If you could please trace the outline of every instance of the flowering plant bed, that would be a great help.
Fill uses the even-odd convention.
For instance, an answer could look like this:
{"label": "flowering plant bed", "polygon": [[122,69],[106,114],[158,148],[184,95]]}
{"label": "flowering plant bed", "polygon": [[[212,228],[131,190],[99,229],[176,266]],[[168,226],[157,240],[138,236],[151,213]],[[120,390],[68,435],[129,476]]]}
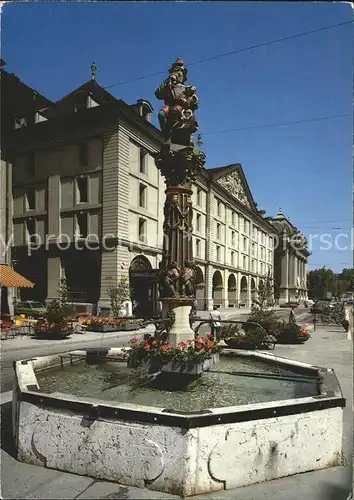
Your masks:
{"label": "flowering plant bed", "polygon": [[308,330],[304,330],[301,326],[293,322],[286,323],[284,322],[282,327],[279,331],[276,336],[279,344],[299,344],[307,341],[310,337]]}
{"label": "flowering plant bed", "polygon": [[161,371],[194,374],[199,374],[208,369],[217,361],[218,355],[220,348],[212,339],[212,335],[208,333],[208,336],[181,342],[175,347],[164,341],[160,341],[151,335],[147,334],[140,343],[137,337],[133,337],[130,341],[132,346],[128,358],[128,366],[132,368],[142,367],[147,369],[151,372]]}
{"label": "flowering plant bed", "polygon": [[98,332],[119,331],[134,330],[138,329],[142,325],[140,321],[133,318],[130,319],[126,318],[102,317],[93,317],[89,320],[84,323],[85,327],[89,330]]}
{"label": "flowering plant bed", "polygon": [[35,336],[42,338],[57,339],[63,339],[69,336],[73,333],[73,329],[71,323],[64,321],[56,323],[51,323],[45,319],[39,319],[34,327],[34,332]]}

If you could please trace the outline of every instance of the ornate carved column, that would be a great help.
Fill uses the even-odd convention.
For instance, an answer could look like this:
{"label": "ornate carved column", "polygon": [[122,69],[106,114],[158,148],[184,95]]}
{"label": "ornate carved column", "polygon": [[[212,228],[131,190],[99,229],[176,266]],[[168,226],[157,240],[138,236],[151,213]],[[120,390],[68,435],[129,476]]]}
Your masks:
{"label": "ornate carved column", "polygon": [[192,232],[193,234],[192,219],[193,215],[191,194],[192,195],[191,183],[196,178],[198,171],[204,168],[205,160],[205,154],[194,146],[192,135],[198,128],[198,123],[194,115],[194,111],[198,106],[195,86],[185,85],[187,71],[181,59],[177,59],[169,70],[169,76],[158,88],[155,93],[157,98],[164,100],[165,104],[158,115],[163,137],[166,139],[160,151],[155,157],[155,164],[165,178],[166,186],[166,199],[164,207],[163,244],[163,255],[159,283],[160,299],[163,305],[163,317],[171,316],[173,320],[172,326],[169,331],[169,340],[172,345],[176,345],[181,341],[192,338],[194,333],[189,324],[189,315],[191,307],[195,299],[195,264],[193,260]]}

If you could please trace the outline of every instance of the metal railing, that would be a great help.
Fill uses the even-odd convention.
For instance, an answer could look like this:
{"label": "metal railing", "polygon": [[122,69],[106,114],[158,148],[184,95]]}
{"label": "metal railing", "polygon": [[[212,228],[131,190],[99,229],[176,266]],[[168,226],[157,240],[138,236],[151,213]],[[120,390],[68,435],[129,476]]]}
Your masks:
{"label": "metal railing", "polygon": [[[255,322],[248,321],[230,320],[222,320],[218,322],[225,325],[236,324],[240,324],[243,328],[246,324],[246,328],[253,327],[261,330],[264,336],[264,345],[270,349],[274,349],[277,342],[277,339],[273,336],[267,333],[267,331],[259,324]],[[195,333],[196,338],[198,337],[199,331],[202,325],[208,324],[213,328],[213,321],[209,319],[201,321],[197,319],[190,318],[191,323],[199,321],[198,327],[193,328]]]}

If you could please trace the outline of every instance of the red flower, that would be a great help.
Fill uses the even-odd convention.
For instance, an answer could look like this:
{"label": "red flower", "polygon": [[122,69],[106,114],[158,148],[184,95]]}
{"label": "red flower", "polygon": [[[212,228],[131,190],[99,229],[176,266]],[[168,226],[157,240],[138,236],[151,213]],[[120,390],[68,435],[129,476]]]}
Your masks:
{"label": "red flower", "polygon": [[138,342],[138,338],[136,336],[132,338],[131,337],[130,342],[132,344],[136,344]]}

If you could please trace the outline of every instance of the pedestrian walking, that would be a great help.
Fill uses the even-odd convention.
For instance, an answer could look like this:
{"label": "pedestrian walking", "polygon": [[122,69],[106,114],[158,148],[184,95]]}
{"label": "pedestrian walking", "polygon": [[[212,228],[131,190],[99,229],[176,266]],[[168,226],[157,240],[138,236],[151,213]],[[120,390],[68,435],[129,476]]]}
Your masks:
{"label": "pedestrian walking", "polygon": [[212,321],[211,329],[212,331],[211,332],[214,338],[214,340],[219,340],[219,332],[221,325],[221,316],[219,311],[218,310],[218,306],[215,305],[210,313],[210,318]]}
{"label": "pedestrian walking", "polygon": [[291,309],[289,317],[289,323],[292,323],[290,322],[296,323],[296,317],[294,312],[294,308],[291,308]]}

